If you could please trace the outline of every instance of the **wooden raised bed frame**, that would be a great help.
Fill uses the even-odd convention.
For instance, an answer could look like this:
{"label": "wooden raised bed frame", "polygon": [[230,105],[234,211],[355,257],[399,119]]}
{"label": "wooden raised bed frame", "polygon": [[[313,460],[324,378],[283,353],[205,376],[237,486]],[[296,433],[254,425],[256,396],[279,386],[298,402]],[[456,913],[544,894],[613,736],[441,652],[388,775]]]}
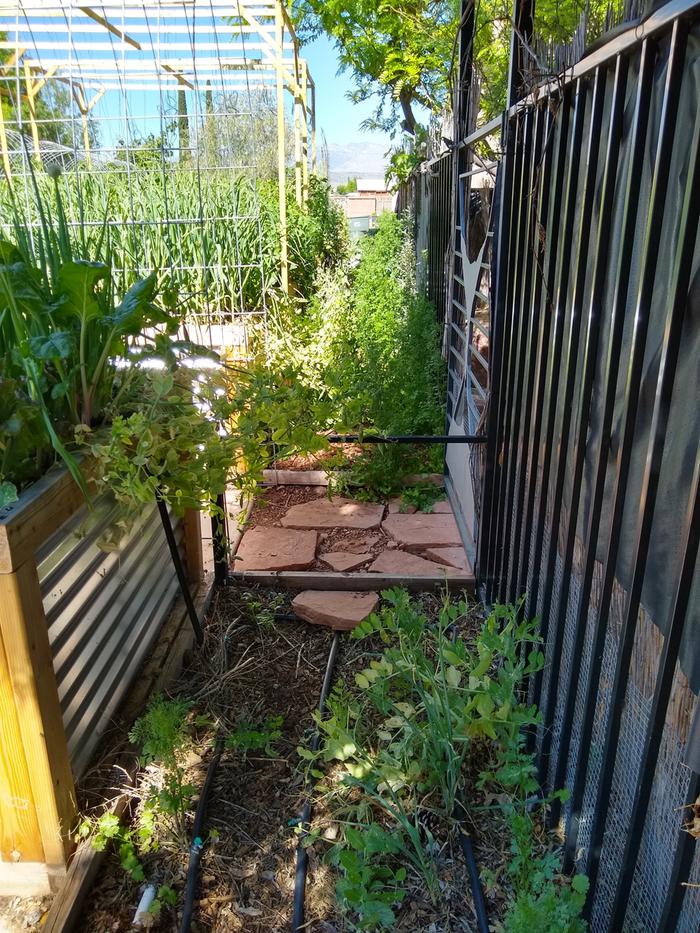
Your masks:
{"label": "wooden raised bed frame", "polygon": [[[38,895],[55,891],[66,873],[67,861],[74,848],[72,835],[76,827],[76,799],[36,562],[36,552],[49,537],[85,503],[80,490],[65,469],[51,471],[22,494],[17,502],[0,512],[0,895]],[[188,551],[188,575],[193,581],[202,575],[201,540],[199,536],[199,513],[193,512],[185,519],[185,540]]]}

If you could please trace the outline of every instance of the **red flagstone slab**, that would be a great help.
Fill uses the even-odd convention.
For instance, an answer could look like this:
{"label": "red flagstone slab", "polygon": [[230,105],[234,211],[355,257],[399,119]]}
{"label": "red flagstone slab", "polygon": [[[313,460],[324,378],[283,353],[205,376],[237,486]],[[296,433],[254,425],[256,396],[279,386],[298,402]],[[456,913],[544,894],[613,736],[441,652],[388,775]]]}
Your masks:
{"label": "red flagstone slab", "polygon": [[299,593],[292,601],[293,610],[298,617],[310,623],[325,626],[343,631],[348,631],[354,628],[377,608],[380,598],[376,592],[332,591],[310,590]]}
{"label": "red flagstone slab", "polygon": [[399,514],[389,515],[382,524],[382,529],[407,550],[423,550],[430,547],[442,547],[461,546],[462,542],[456,522],[452,515],[417,513],[413,515]]}
{"label": "red flagstone slab", "polygon": [[337,551],[335,552],[330,552],[320,555],[321,560],[328,564],[334,571],[345,572],[353,570],[372,559],[372,553],[352,553],[345,551]]}
{"label": "red flagstone slab", "polygon": [[310,568],[315,560],[317,541],[317,533],[313,531],[300,531],[272,526],[257,526],[245,532],[241,540],[234,566],[235,571],[257,571],[302,570]]}
{"label": "red flagstone slab", "polygon": [[396,549],[382,552],[368,568],[370,572],[393,574],[404,576],[428,576],[439,577],[443,575],[451,576],[457,572],[452,568],[423,558],[408,552]]}
{"label": "red flagstone slab", "polygon": [[344,498],[339,497],[331,499],[325,498],[298,504],[288,510],[281,520],[281,524],[286,527],[299,529],[314,528],[329,528],[338,527],[364,529],[379,528],[384,512],[384,505],[375,503],[366,503]]}
{"label": "red flagstone slab", "polygon": [[452,508],[448,500],[444,499],[434,503],[431,510],[432,514],[452,514]]}
{"label": "red flagstone slab", "polygon": [[471,573],[472,569],[466,554],[462,547],[449,547],[445,548],[434,548],[426,549],[423,553],[426,558],[449,567],[455,568],[464,572]]}

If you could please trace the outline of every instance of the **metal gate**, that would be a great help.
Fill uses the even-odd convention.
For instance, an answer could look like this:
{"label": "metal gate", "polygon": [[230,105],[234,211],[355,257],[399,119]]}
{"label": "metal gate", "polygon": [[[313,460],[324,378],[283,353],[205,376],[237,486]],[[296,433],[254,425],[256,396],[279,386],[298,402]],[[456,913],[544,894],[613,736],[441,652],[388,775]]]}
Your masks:
{"label": "metal gate", "polygon": [[[453,265],[447,303],[448,413],[450,431],[487,431],[487,444],[468,455],[460,444],[447,455],[452,498],[476,529],[477,575],[486,601],[513,601],[525,593],[525,612],[540,619],[546,668],[531,684],[531,696],[544,720],[534,739],[544,789],[570,788],[571,797],[553,817],[565,834],[566,861],[590,876],[588,911],[593,931],[697,930],[700,926],[700,860],[693,835],[683,828],[700,793],[700,576],[698,572],[700,456],[700,246],[700,4],[670,2],[590,53],[560,77],[513,101],[504,115],[496,190],[475,198],[478,145],[494,126],[468,132],[463,104],[458,109],[453,182]],[[468,94],[470,57],[469,8],[464,4],[460,86]],[[527,48],[519,29],[513,44],[511,74],[517,77]],[[532,23],[532,4],[516,3],[520,23]],[[459,484],[471,490],[472,505],[458,491]]]}

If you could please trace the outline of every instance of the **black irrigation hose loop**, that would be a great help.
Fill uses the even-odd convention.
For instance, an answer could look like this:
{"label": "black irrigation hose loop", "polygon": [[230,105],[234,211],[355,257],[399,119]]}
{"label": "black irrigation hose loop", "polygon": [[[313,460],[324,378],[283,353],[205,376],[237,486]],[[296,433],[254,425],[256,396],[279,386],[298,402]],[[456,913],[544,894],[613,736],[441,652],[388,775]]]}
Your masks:
{"label": "black irrigation hose loop", "polygon": [[[304,909],[306,880],[308,867],[308,852],[303,845],[304,837],[308,831],[312,808],[310,799],[308,797],[301,812],[298,825],[301,831],[296,856],[295,882],[292,927],[293,933],[301,933],[305,928]],[[340,641],[340,631],[335,630],[330,648],[323,682],[318,705],[318,710],[320,717],[324,714],[332,680]],[[321,735],[317,725],[311,743],[311,751],[316,752],[319,746]],[[310,791],[310,782],[307,782],[307,792]]]}
{"label": "black irrigation hose loop", "polygon": [[[458,834],[469,877],[477,924],[478,933],[489,933],[489,926],[486,905],[478,867],[473,848],[471,837],[464,829],[464,817],[467,812],[463,802],[457,798],[454,810],[454,816],[457,821]],[[449,626],[452,644],[456,643],[459,636],[457,627],[454,623]]]}
{"label": "black irrigation hose loop", "polygon": [[196,892],[199,866],[204,843],[202,836],[204,829],[204,823],[207,801],[221,756],[223,748],[223,735],[218,735],[212,758],[209,764],[195,814],[187,873],[183,911],[180,927],[180,933],[188,933],[194,910],[194,900]]}

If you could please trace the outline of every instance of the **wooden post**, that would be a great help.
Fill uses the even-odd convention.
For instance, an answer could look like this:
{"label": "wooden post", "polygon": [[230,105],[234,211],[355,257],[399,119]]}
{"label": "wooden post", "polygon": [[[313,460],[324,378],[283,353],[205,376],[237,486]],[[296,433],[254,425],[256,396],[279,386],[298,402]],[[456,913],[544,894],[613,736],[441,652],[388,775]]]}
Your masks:
{"label": "wooden post", "polygon": [[5,126],[4,117],[2,110],[2,106],[0,104],[0,148],[2,151],[2,159],[4,172],[8,182],[10,182],[12,177],[7,138]]}
{"label": "wooden post", "polygon": [[292,89],[294,97],[294,147],[295,169],[295,192],[296,202],[299,207],[303,207],[303,173],[302,164],[303,160],[302,149],[302,133],[303,109],[300,83],[301,85],[300,63],[298,53],[298,47],[295,41],[294,46],[294,85]]}
{"label": "wooden post", "polygon": [[283,56],[284,42],[284,13],[282,0],[276,0],[275,5],[276,74],[277,120],[278,174],[280,224],[280,269],[282,290],[287,294],[289,293],[288,242],[286,203],[286,163],[285,140]]}
{"label": "wooden post", "polygon": [[36,564],[33,556],[10,573],[0,573],[0,717],[2,724],[0,739],[0,784],[3,790],[0,800],[0,893],[47,893],[56,888],[66,869],[67,860],[72,848],[71,834],[75,828],[76,808],[74,787]]}
{"label": "wooden post", "polygon": [[309,156],[308,139],[308,99],[307,62],[302,60],[300,64],[301,68],[301,78],[302,124],[301,128],[302,134],[301,144],[302,150],[302,201],[304,206],[307,205],[309,197],[309,164],[308,160]]}
{"label": "wooden post", "polygon": [[201,513],[197,510],[187,508],[183,519],[185,558],[185,563],[188,580],[195,587],[199,586],[204,574],[204,563],[202,542]]}
{"label": "wooden post", "polygon": [[316,174],[317,168],[317,157],[316,134],[316,105],[315,84],[309,74],[311,97],[311,171]]}
{"label": "wooden post", "polygon": [[24,64],[24,69],[26,84],[26,89],[29,115],[35,158],[39,161],[41,157],[39,135],[36,120],[36,110],[35,97],[36,93],[30,68],[29,61],[25,59]]}

